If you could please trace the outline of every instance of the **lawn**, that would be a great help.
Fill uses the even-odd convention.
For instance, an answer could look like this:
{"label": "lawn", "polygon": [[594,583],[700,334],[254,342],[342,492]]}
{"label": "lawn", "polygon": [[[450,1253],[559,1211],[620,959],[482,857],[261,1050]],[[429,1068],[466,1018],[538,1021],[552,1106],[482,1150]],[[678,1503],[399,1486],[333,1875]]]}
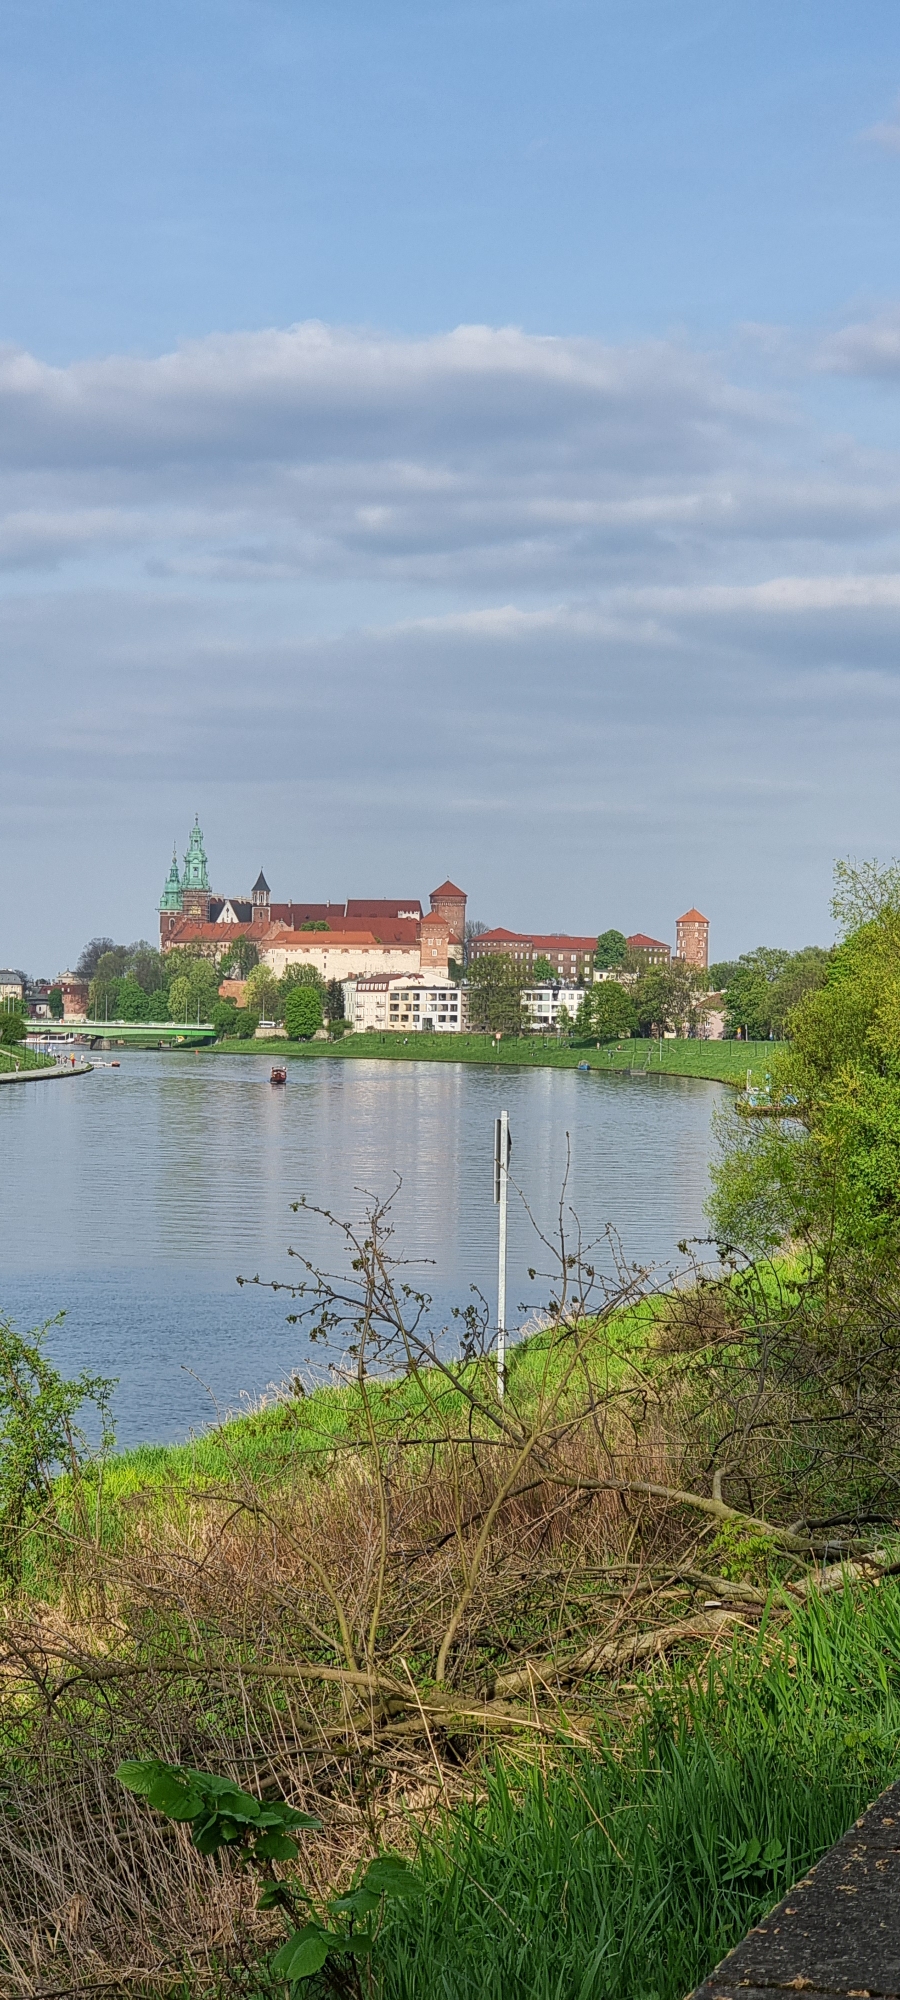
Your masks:
{"label": "lawn", "polygon": [[638,1070],[646,1074],[688,1077],[744,1085],[749,1068],[753,1085],[764,1085],[766,1072],[783,1044],[767,1042],[631,1039],[601,1047],[580,1045],[540,1036],[505,1036],[498,1044],[491,1036],[478,1034],[443,1035],[375,1033],[350,1035],[337,1042],[290,1043],[281,1038],[270,1042],[223,1042],[209,1052],[214,1054],[260,1052],[287,1060],[364,1059],[489,1064],[494,1066],[551,1067],[569,1070]]}

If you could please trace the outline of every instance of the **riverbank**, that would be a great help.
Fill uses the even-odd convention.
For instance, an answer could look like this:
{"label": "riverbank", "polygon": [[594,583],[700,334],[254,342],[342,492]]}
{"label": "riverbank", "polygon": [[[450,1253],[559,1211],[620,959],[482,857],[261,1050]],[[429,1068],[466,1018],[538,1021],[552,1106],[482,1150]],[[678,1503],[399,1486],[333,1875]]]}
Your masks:
{"label": "riverbank", "polygon": [[63,1064],[48,1062],[44,1056],[19,1045],[13,1050],[0,1048],[0,1084],[50,1079],[61,1076],[84,1075],[92,1069],[92,1063],[85,1061]]}
{"label": "riverbank", "polygon": [[753,1086],[762,1086],[774,1058],[785,1044],[768,1042],[632,1039],[599,1048],[534,1037],[505,1036],[498,1044],[492,1036],[471,1034],[446,1035],[379,1033],[352,1034],[332,1042],[293,1043],[283,1039],[219,1042],[203,1052],[211,1056],[260,1053],[289,1061],[315,1061],[324,1057],[412,1062],[470,1063],[494,1067],[547,1068],[605,1073],[615,1070],[637,1073],[638,1079],[655,1076],[689,1077],[744,1087],[749,1069]]}

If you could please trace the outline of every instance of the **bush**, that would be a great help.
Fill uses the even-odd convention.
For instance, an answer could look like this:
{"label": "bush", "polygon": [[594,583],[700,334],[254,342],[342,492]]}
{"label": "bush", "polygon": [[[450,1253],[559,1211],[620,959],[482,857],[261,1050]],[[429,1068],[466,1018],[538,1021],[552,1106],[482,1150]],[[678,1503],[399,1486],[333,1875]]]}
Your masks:
{"label": "bush", "polygon": [[245,1040],[253,1038],[260,1021],[260,1015],[251,1008],[236,1008],[232,1033],[236,1038]]}
{"label": "bush", "polygon": [[28,1031],[28,1024],[25,1018],[18,1012],[5,1012],[0,1018],[0,1042],[5,1046],[12,1046],[23,1041]]}
{"label": "bush", "polygon": [[212,1020],[218,1039],[223,1039],[236,1035],[238,1031],[236,1025],[238,1010],[234,1001],[226,999],[218,1001],[212,1010]]}
{"label": "bush", "polygon": [[315,986],[304,984],[295,986],[288,995],[285,1007],[285,1024],[289,1038],[296,1040],[311,1038],[322,1025],[323,1012],[321,991]]}

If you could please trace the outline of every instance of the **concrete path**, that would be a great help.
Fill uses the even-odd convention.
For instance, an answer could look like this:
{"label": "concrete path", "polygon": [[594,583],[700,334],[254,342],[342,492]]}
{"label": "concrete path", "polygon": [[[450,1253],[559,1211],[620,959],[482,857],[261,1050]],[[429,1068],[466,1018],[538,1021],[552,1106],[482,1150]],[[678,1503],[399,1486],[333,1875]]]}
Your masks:
{"label": "concrete path", "polygon": [[0,1084],[19,1083],[34,1080],[47,1080],[57,1077],[82,1075],[90,1072],[93,1067],[89,1062],[67,1066],[54,1064],[45,1068],[35,1068],[0,1072]]}
{"label": "concrete path", "polygon": [[777,1995],[802,1994],[805,2000],[847,2000],[847,1996],[872,1996],[872,2000],[896,2000],[900,1993],[900,1782],[887,1790],[774,1910],[762,1920],[693,1995],[691,2000],[776,2000]]}

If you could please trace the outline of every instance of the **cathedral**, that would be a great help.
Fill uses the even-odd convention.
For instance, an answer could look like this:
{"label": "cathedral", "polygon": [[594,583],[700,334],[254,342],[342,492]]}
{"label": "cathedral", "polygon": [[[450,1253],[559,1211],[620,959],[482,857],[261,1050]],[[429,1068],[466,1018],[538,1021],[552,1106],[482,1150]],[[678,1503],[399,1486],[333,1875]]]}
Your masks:
{"label": "cathedral", "polygon": [[462,961],[467,895],[448,880],[431,893],[428,913],[418,899],[350,899],[345,903],[273,903],[264,874],[261,870],[249,897],[213,894],[202,832],[196,817],[180,872],[175,848],[159,907],[161,951],[181,946],[217,962],[239,935],[248,935],[264,958],[281,972],[284,960],[299,957],[334,962],[352,957],[371,970],[383,971],[382,960],[399,969],[426,964],[433,971],[446,969],[448,952]]}

